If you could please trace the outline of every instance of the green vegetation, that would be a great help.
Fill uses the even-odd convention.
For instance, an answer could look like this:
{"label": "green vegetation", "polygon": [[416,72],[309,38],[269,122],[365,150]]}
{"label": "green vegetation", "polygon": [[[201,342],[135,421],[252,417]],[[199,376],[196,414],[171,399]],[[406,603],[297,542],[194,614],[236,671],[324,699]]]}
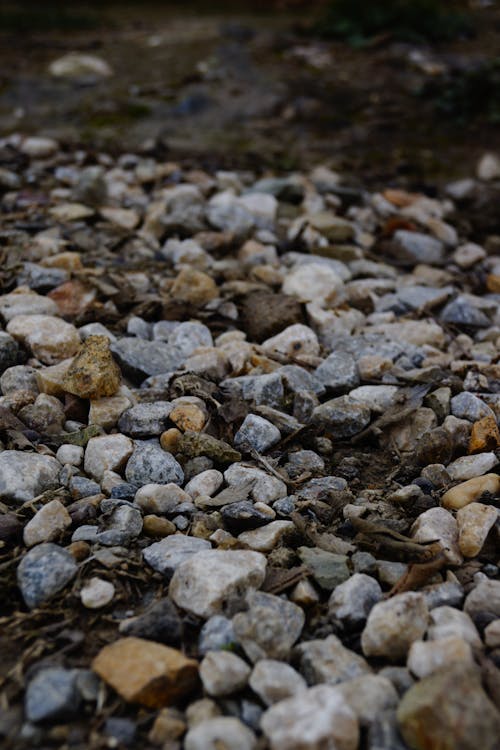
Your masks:
{"label": "green vegetation", "polygon": [[362,46],[371,38],[381,34],[387,34],[400,39],[417,41],[422,40],[437,41],[449,39],[471,31],[470,21],[459,2],[435,0],[331,0],[323,16],[314,29],[325,36],[342,38],[357,46]]}

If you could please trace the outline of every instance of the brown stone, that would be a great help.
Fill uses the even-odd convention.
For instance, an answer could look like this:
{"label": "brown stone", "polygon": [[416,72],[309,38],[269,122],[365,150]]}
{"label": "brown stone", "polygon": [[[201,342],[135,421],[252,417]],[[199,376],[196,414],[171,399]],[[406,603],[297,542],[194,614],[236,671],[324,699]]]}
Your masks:
{"label": "brown stone", "polygon": [[155,642],[133,637],[120,639],[102,649],[92,662],[92,668],[101,678],[115,689],[124,700],[140,704],[150,708],[160,708],[165,707],[193,691],[198,686],[198,661],[186,657],[180,651]]}
{"label": "brown stone", "polygon": [[490,415],[477,421],[473,424],[469,446],[469,454],[492,451],[500,446],[500,432],[496,421],[494,417]]}
{"label": "brown stone", "polygon": [[110,351],[108,337],[100,335],[91,335],[86,339],[67,372],[63,380],[63,386],[66,391],[82,398],[95,399],[112,396],[118,391],[121,383],[121,370],[114,360]]}
{"label": "brown stone", "polygon": [[79,252],[65,251],[52,256],[50,256],[41,260],[40,265],[50,268],[59,268],[70,271],[76,271],[81,270],[83,266]]}
{"label": "brown stone", "polygon": [[182,431],[191,430],[196,432],[200,432],[206,424],[208,418],[208,414],[205,407],[197,403],[191,403],[187,402],[176,405],[169,415],[169,419]]}
{"label": "brown stone", "polygon": [[177,529],[174,523],[165,518],[152,514],[144,516],[143,530],[148,536],[164,538],[165,537],[176,533]]}
{"label": "brown stone", "polygon": [[489,274],[486,279],[486,286],[489,292],[494,293],[500,293],[500,275],[494,274]]}
{"label": "brown stone", "polygon": [[214,281],[210,276],[203,272],[192,268],[185,268],[180,271],[171,288],[171,294],[174,299],[194,305],[198,306],[202,306],[218,296],[218,290]]}
{"label": "brown stone", "polygon": [[273,336],[293,324],[305,322],[303,307],[295,297],[278,293],[274,294],[267,291],[256,291],[246,296],[242,304],[241,317],[242,326],[251,341],[261,342]]}
{"label": "brown stone", "polygon": [[91,287],[84,284],[77,280],[72,280],[62,284],[51,291],[47,296],[53,300],[56,304],[60,315],[71,318],[80,315],[90,308],[96,297],[96,291]]}
{"label": "brown stone", "polygon": [[173,453],[177,451],[180,441],[182,434],[177,428],[170,428],[161,434],[160,439],[160,444],[163,450]]}

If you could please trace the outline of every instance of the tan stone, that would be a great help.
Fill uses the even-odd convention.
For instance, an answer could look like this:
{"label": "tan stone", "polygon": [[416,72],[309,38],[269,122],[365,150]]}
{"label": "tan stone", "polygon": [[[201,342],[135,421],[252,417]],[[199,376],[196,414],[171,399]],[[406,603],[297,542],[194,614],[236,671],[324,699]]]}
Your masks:
{"label": "tan stone", "polygon": [[64,505],[59,500],[54,499],[43,506],[30,521],[26,524],[23,534],[23,539],[26,546],[30,547],[43,542],[50,542],[71,525],[72,519]]}
{"label": "tan stone", "polygon": [[15,338],[26,344],[31,350],[34,356],[45,364],[51,365],[75,355],[80,345],[80,338],[77,330],[74,326],[55,316],[34,314],[36,315],[20,315],[13,318],[7,326],[7,331]]}
{"label": "tan stone", "polygon": [[469,446],[469,454],[493,451],[500,446],[500,432],[496,421],[494,417],[489,415],[474,423],[472,429]]}
{"label": "tan stone", "polygon": [[40,265],[50,268],[59,268],[70,271],[82,270],[83,266],[79,252],[65,251],[48,257],[41,260]]}
{"label": "tan stone", "polygon": [[111,429],[117,424],[122,413],[132,406],[132,400],[122,391],[123,385],[114,396],[90,400],[89,420],[89,424],[96,424],[101,426],[105,429]]}
{"label": "tan stone", "polygon": [[495,507],[475,502],[473,502],[458,510],[456,517],[459,531],[459,544],[460,550],[465,557],[473,557],[479,554],[485,542],[489,532],[497,520],[498,515],[498,511]]}
{"label": "tan stone", "polygon": [[60,204],[48,210],[49,212],[56,221],[65,222],[82,220],[91,216],[94,214],[94,210],[80,203],[68,203],[70,202]]}
{"label": "tan stone", "polygon": [[490,473],[479,477],[475,477],[460,484],[447,491],[441,498],[441,505],[448,509],[457,510],[475,501],[479,500],[482,495],[487,492],[494,495],[500,492],[500,476],[496,474]]}
{"label": "tan stone", "polygon": [[110,208],[102,208],[100,212],[103,218],[121,228],[127,230],[133,230],[139,224],[140,218],[139,214],[134,209]]}
{"label": "tan stone", "polygon": [[91,307],[96,298],[96,290],[93,288],[77,280],[70,280],[53,289],[47,296],[56,304],[60,315],[67,317],[74,317],[82,314]]}
{"label": "tan stone", "polygon": [[191,430],[195,432],[200,432],[206,424],[208,417],[207,411],[203,404],[198,403],[198,399],[194,402],[190,402],[186,400],[176,405],[169,415],[169,419],[182,431]]}
{"label": "tan stone", "polygon": [[144,533],[152,537],[158,537],[162,538],[176,533],[177,529],[174,523],[165,518],[153,514],[144,516],[143,529]]}
{"label": "tan stone", "polygon": [[65,390],[79,397],[95,399],[112,396],[118,391],[121,383],[121,370],[114,360],[110,351],[108,337],[100,335],[91,335],[86,339],[64,377],[63,384]]}
{"label": "tan stone", "polygon": [[176,428],[170,428],[161,434],[160,439],[160,444],[163,450],[174,453],[177,451],[180,440],[182,433]]}
{"label": "tan stone", "polygon": [[205,273],[201,271],[189,268],[185,268],[180,271],[171,288],[172,297],[178,300],[198,306],[202,306],[218,296],[218,289],[213,279]]}
{"label": "tan stone", "polygon": [[159,708],[169,706],[178,699],[192,692],[198,686],[198,661],[186,657],[178,650],[150,641],[133,637],[120,639],[102,649],[92,662],[92,668],[101,678],[115,689],[124,700],[140,704],[152,708]]}
{"label": "tan stone", "polygon": [[486,285],[489,292],[494,293],[500,293],[500,275],[496,274],[489,274],[486,279]]}
{"label": "tan stone", "polygon": [[74,358],[69,358],[59,363],[36,371],[37,384],[40,392],[55,396],[63,396],[65,392],[63,385],[64,378]]}
{"label": "tan stone", "polygon": [[187,724],[179,710],[167,708],[161,710],[158,714],[148,735],[149,741],[155,745],[163,745],[170,740],[179,739],[185,732],[187,728]]}
{"label": "tan stone", "polygon": [[87,445],[85,453],[84,465],[85,471],[98,481],[102,480],[105,471],[114,471],[118,472],[123,469],[134,450],[134,443],[130,438],[120,433],[95,437],[91,438]]}

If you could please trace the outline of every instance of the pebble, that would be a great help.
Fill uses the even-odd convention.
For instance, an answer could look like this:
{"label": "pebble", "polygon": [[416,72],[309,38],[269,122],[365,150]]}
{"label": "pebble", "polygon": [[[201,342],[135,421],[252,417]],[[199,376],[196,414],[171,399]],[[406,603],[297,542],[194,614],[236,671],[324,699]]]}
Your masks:
{"label": "pebble", "polygon": [[338,353],[333,352],[321,363],[315,371],[315,376],[328,390],[336,392],[346,390],[350,391],[358,386],[360,381],[355,359],[351,355],[342,352]]}
{"label": "pebble", "polygon": [[471,648],[468,642],[456,635],[451,635],[435,641],[416,641],[412,644],[408,653],[407,666],[412,674],[421,679],[453,663],[461,662],[467,665],[473,665],[474,661]]}
{"label": "pebble", "polygon": [[264,581],[266,568],[266,557],[260,553],[252,551],[208,550],[194,555],[179,566],[175,572],[169,587],[169,595],[179,607],[205,619],[221,612],[233,596],[242,594],[246,589],[259,588]]}
{"label": "pebble", "polygon": [[153,514],[144,516],[143,530],[145,534],[151,537],[156,537],[163,538],[176,533],[177,528],[174,523],[165,518]]}
{"label": "pebble", "polygon": [[269,706],[306,690],[307,685],[304,679],[295,669],[285,662],[271,659],[261,659],[255,665],[249,679],[249,684],[252,689],[267,706]]}
{"label": "pebble", "polygon": [[74,358],[63,379],[63,386],[66,391],[82,398],[97,399],[112,396],[118,391],[121,383],[121,371],[112,356],[109,347],[109,340],[106,336],[90,335],[85,340],[80,350]]}
{"label": "pebble", "polygon": [[70,52],[58,58],[49,64],[49,71],[52,76],[56,77],[72,79],[82,79],[106,78],[112,75],[112,69],[106,61],[94,55],[72,52]]}
{"label": "pebble", "polygon": [[343,292],[343,282],[339,275],[331,268],[322,264],[312,262],[298,266],[288,273],[282,286],[282,293],[289,295],[294,295],[302,302],[318,301],[328,307],[340,300]]}
{"label": "pebble", "polygon": [[54,458],[40,454],[11,450],[0,451],[0,499],[22,503],[33,500],[35,497],[48,490],[57,488],[59,485],[58,478],[61,467],[60,463]]}
{"label": "pebble", "polygon": [[16,366],[18,361],[20,352],[18,343],[10,336],[0,330],[0,376],[10,367]]}
{"label": "pebble", "polygon": [[430,748],[459,748],[463,750],[474,750],[479,747],[483,750],[494,750],[500,731],[500,716],[482,688],[478,671],[461,663],[457,663],[446,667],[419,681],[406,692],[398,708],[397,718],[400,731],[407,744],[416,750],[426,750]]}
{"label": "pebble", "polygon": [[500,580],[494,580],[486,579],[481,581],[468,594],[465,600],[464,607],[464,611],[471,617],[475,624],[483,626],[500,617]]}
{"label": "pebble", "polygon": [[494,495],[500,491],[500,476],[496,474],[487,474],[482,476],[471,479],[456,486],[444,493],[441,499],[441,503],[443,507],[449,510],[458,510],[473,502],[480,500],[483,495],[487,493]]}
{"label": "pebble", "polygon": [[271,750],[321,750],[329,747],[336,750],[357,750],[359,740],[359,725],[355,714],[335,688],[328,685],[318,685],[296,695],[276,703],[265,711],[261,721],[262,729],[269,742]]}
{"label": "pebble", "polygon": [[493,450],[500,447],[500,432],[495,418],[491,416],[486,416],[474,423],[471,432],[469,447],[469,453],[483,453],[484,451]]}
{"label": "pebble", "polygon": [[68,464],[79,467],[82,464],[84,456],[84,449],[83,447],[70,444],[63,444],[57,451],[56,458],[60,463],[61,465]]}
{"label": "pebble", "polygon": [[158,441],[153,440],[149,441],[136,441],[132,456],[128,460],[125,472],[125,476],[128,482],[139,487],[149,484],[168,484],[173,483],[179,485],[183,483],[184,477],[183,470],[173,455],[163,450]]}
{"label": "pebble", "polygon": [[32,609],[49,600],[65,587],[77,574],[78,568],[73,557],[68,551],[53,543],[42,543],[29,550],[20,562],[17,571],[17,582],[27,606]]}
{"label": "pebble", "polygon": [[169,578],[173,575],[175,571],[182,563],[198,553],[202,551],[211,549],[211,545],[209,541],[202,539],[185,536],[180,534],[176,534],[144,548],[143,555],[144,559],[153,569]]}
{"label": "pebble", "polygon": [[258,501],[268,504],[287,496],[287,487],[285,482],[271,476],[262,470],[233,463],[224,473],[224,481],[231,487],[237,488],[250,485],[249,489],[251,498]]}
{"label": "pebble", "polygon": [[201,654],[205,654],[211,651],[233,648],[236,643],[236,638],[234,632],[233,625],[231,620],[221,615],[215,615],[207,620],[201,629],[198,644],[198,649]]}
{"label": "pebble", "polygon": [[218,717],[202,721],[189,730],[184,740],[184,750],[218,750],[222,747],[226,750],[256,750],[257,741],[253,732],[237,718],[227,717]]}
{"label": "pebble", "polygon": [[320,587],[329,591],[334,589],[345,581],[350,577],[350,572],[347,563],[348,558],[344,555],[337,554],[326,551],[317,547],[312,548],[308,547],[300,547],[297,551],[304,565],[310,570],[313,577]]}
{"label": "pebble", "polygon": [[125,373],[135,380],[141,381],[148,377],[175,371],[183,362],[185,358],[181,350],[159,341],[149,341],[133,337],[119,339],[111,343],[110,347],[120,366]]}
{"label": "pebble", "polygon": [[466,557],[475,557],[480,553],[483,546],[490,531],[497,521],[498,517],[498,510],[492,506],[473,502],[458,510],[456,517],[458,526],[459,538],[458,542],[461,553]]}
{"label": "pebble", "polygon": [[421,593],[407,592],[395,596],[390,599],[375,604],[370,613],[361,637],[361,643],[363,654],[370,657],[383,657],[392,662],[396,662],[406,657],[408,650],[413,642],[422,638],[426,631],[428,624],[428,609],[424,597]]}
{"label": "pebble", "polygon": [[224,479],[223,474],[219,471],[215,469],[209,469],[198,474],[186,484],[184,490],[188,495],[194,499],[199,495],[205,495],[212,496],[222,486]]}
{"label": "pebble", "polygon": [[450,402],[451,414],[455,417],[467,420],[471,422],[475,422],[489,416],[494,417],[492,410],[477,396],[467,391],[463,392],[453,397]]}
{"label": "pebble", "polygon": [[99,609],[108,605],[113,600],[115,593],[115,588],[113,584],[107,580],[96,577],[92,577],[85,586],[81,589],[80,596],[83,606],[89,609]]}
{"label": "pebble", "polygon": [[260,453],[264,453],[281,439],[280,431],[269,421],[259,416],[252,414],[248,414],[245,418],[241,426],[234,436],[234,444],[237,449],[243,452],[248,452],[254,450]]}
{"label": "pebble", "polygon": [[366,674],[338,684],[335,688],[339,695],[343,698],[359,720],[361,726],[368,726],[374,722],[379,715],[386,711],[393,710],[398,705],[398,693],[390,680],[383,676],[379,675]]}
{"label": "pebble", "polygon": [[238,537],[238,541],[253,550],[260,552],[267,552],[275,548],[286,535],[291,533],[295,530],[295,526],[292,521],[280,520],[272,521],[263,527],[242,532]]}
{"label": "pebble", "polygon": [[91,475],[94,479],[100,482],[103,478],[104,472],[108,470],[112,471],[121,472],[134,452],[134,442],[128,437],[120,433],[90,438],[85,451],[84,467],[86,472]]}
{"label": "pebble", "polygon": [[447,470],[452,480],[457,481],[468,480],[486,474],[500,462],[493,451],[486,453],[479,453],[475,455],[463,456],[458,458],[447,466]]}
{"label": "pebble", "polygon": [[435,507],[425,511],[416,520],[411,528],[411,535],[414,540],[421,543],[434,541],[438,541],[444,551],[446,559],[451,565],[459,565],[462,561],[462,556],[459,547],[459,535],[457,522],[451,513],[443,508],[439,508]]}
{"label": "pebble", "polygon": [[58,538],[72,523],[72,519],[64,505],[59,500],[55,499],[45,504],[24,527],[23,538],[24,542],[27,547],[32,547],[43,542],[50,542]]}
{"label": "pebble", "polygon": [[265,340],[262,344],[263,351],[268,354],[277,353],[289,356],[295,358],[298,356],[318,356],[320,348],[319,342],[316,333],[309,327],[303,324],[297,323],[286,328],[274,336]]}
{"label": "pebble", "polygon": [[342,440],[352,437],[365,428],[370,423],[371,412],[369,407],[348,395],[335,398],[325,402],[314,409],[312,417],[314,423],[325,428],[334,440]]}
{"label": "pebble", "polygon": [[206,653],[200,665],[200,677],[204,688],[208,695],[216,697],[228,695],[243,689],[247,684],[251,669],[245,661],[235,654],[225,651],[214,651]]}
{"label": "pebble", "polygon": [[370,576],[360,573],[356,573],[344,582],[338,585],[333,591],[328,602],[329,617],[335,621],[340,622],[346,629],[357,628],[364,624],[373,606],[382,599],[382,591],[378,582]]}
{"label": "pebble", "polygon": [[172,483],[162,484],[149,483],[144,485],[138,489],[134,497],[134,504],[146,512],[151,513],[156,513],[161,515],[174,513],[179,505],[190,500],[190,496],[176,484]]}
{"label": "pebble", "polygon": [[101,678],[115,689],[124,700],[140,704],[150,708],[159,708],[167,706],[192,692],[198,685],[198,662],[183,655],[180,651],[161,644],[134,637],[126,637],[102,648],[92,662],[92,668]]}
{"label": "pebble", "polygon": [[203,429],[208,420],[208,413],[204,404],[198,402],[197,398],[195,402],[189,402],[185,401],[176,403],[170,413],[169,418],[182,432],[189,431],[199,432]]}
{"label": "pebble", "polygon": [[156,401],[158,402],[139,404],[133,406],[122,413],[118,422],[118,429],[123,433],[133,438],[145,438],[159,435],[165,431],[173,407],[171,403],[167,401]]}
{"label": "pebble", "polygon": [[500,619],[496,619],[487,626],[484,631],[484,638],[486,647],[492,649],[496,649],[500,647]]}
{"label": "pebble", "polygon": [[173,646],[178,646],[182,638],[183,628],[182,621],[176,607],[167,596],[152,603],[140,614],[122,620],[118,628],[121,635],[145,639]]}
{"label": "pebble", "polygon": [[99,398],[90,402],[89,416],[88,420],[90,425],[98,425],[109,431],[116,426],[121,416],[132,404],[129,396],[122,386],[115,396]]}
{"label": "pebble", "polygon": [[445,251],[443,243],[436,239],[422,233],[400,229],[394,233],[391,253],[399,260],[410,265],[416,265],[420,263],[432,265],[440,265],[445,259]]}
{"label": "pebble", "polygon": [[430,611],[429,627],[427,633],[427,637],[428,641],[432,641],[445,639],[451,636],[457,637],[465,641],[476,651],[482,648],[481,640],[478,632],[472,620],[468,614],[454,607],[445,605],[434,608]]}
{"label": "pebble", "polygon": [[7,326],[7,332],[27,346],[35,357],[45,364],[51,365],[75,355],[80,347],[80,340],[77,329],[72,325],[64,321],[60,318],[49,315],[35,314],[37,315],[18,315],[10,320]]}
{"label": "pebble", "polygon": [[294,650],[294,655],[300,662],[300,670],[309,685],[324,683],[334,685],[371,672],[371,668],[363,657],[343,645],[340,639],[333,634],[323,640],[319,639],[303,642],[297,645]]}
{"label": "pebble", "polygon": [[237,613],[232,620],[235,636],[248,657],[254,663],[263,658],[288,660],[293,645],[299,637],[305,622],[305,618],[303,610],[295,604],[277,596],[257,591],[248,594],[246,600],[248,611]]}
{"label": "pebble", "polygon": [[27,720],[35,723],[54,720],[63,721],[76,717],[80,708],[82,697],[78,689],[78,670],[71,670],[58,667],[49,667],[39,671],[30,681],[27,687],[25,697],[25,711]]}

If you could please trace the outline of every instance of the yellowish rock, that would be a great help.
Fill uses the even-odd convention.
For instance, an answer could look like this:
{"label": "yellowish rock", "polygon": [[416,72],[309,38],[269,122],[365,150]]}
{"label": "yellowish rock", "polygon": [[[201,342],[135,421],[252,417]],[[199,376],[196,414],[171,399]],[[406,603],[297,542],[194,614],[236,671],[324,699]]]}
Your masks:
{"label": "yellowish rock", "polygon": [[35,315],[18,315],[9,322],[7,330],[12,336],[26,344],[31,350],[34,356],[45,364],[51,365],[75,355],[80,346],[80,338],[77,330],[74,326],[55,316],[34,314]]}
{"label": "yellowish rock", "polygon": [[172,297],[177,300],[198,306],[202,306],[218,296],[218,290],[214,281],[210,276],[203,272],[192,268],[183,268],[178,275],[173,284],[171,290]]}
{"label": "yellowish rock", "polygon": [[158,714],[148,735],[149,741],[155,745],[163,745],[169,741],[179,739],[185,732],[187,728],[186,722],[181,713],[175,709],[166,708],[161,710]]}
{"label": "yellowish rock", "polygon": [[479,554],[485,542],[489,532],[497,520],[498,515],[498,511],[495,507],[475,502],[473,502],[458,510],[456,517],[459,531],[459,544],[460,550],[465,557],[473,557]]}
{"label": "yellowish rock", "polygon": [[160,437],[160,444],[163,450],[168,452],[175,453],[178,449],[178,448],[182,434],[180,430],[176,428],[170,428],[162,433]]}
{"label": "yellowish rock", "polygon": [[74,358],[69,358],[59,363],[36,371],[37,384],[40,392],[55,396],[62,396],[65,392],[63,385],[64,378]]}
{"label": "yellowish rock", "polygon": [[43,542],[49,542],[56,538],[67,528],[71,525],[72,519],[64,505],[59,500],[54,499],[43,506],[30,521],[26,524],[23,534],[23,539],[26,546],[30,547]]}
{"label": "yellowish rock", "polygon": [[169,415],[169,419],[182,431],[191,430],[195,432],[201,431],[205,425],[208,419],[208,413],[204,404],[200,399],[187,397],[182,399],[182,402],[176,405]]}
{"label": "yellowish rock", "polygon": [[495,419],[491,414],[477,421],[473,424],[469,446],[469,453],[472,454],[495,450],[500,444],[500,432]]}
{"label": "yellowish rock", "polygon": [[80,254],[76,252],[66,251],[48,257],[41,260],[40,265],[50,268],[59,268],[71,271],[77,271],[82,269],[83,267]]}
{"label": "yellowish rock", "polygon": [[77,355],[74,359],[65,376],[63,382],[64,389],[68,392],[83,398],[96,399],[113,396],[119,389],[121,382],[121,372],[119,367],[112,357],[107,336],[99,335],[91,335],[86,339]]}
{"label": "yellowish rock", "polygon": [[198,686],[198,662],[185,656],[178,650],[150,641],[133,637],[119,639],[114,643],[103,648],[92,662],[92,668],[101,678],[115,689],[124,700],[140,704],[150,708],[159,708],[168,706],[180,698],[192,692]]}
{"label": "yellowish rock", "polygon": [[62,203],[48,210],[49,212],[56,221],[65,222],[82,220],[91,216],[94,214],[94,210],[91,208],[80,203]]}
{"label": "yellowish rock", "polygon": [[475,477],[460,484],[447,491],[441,498],[441,505],[445,508],[453,510],[458,510],[469,504],[478,500],[483,494],[487,492],[494,495],[500,492],[500,476],[496,474],[490,473],[479,477]]}
{"label": "yellowish rock", "polygon": [[144,533],[151,537],[158,537],[162,538],[176,533],[177,529],[174,523],[165,518],[153,514],[144,516],[143,529]]}

